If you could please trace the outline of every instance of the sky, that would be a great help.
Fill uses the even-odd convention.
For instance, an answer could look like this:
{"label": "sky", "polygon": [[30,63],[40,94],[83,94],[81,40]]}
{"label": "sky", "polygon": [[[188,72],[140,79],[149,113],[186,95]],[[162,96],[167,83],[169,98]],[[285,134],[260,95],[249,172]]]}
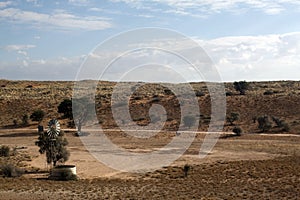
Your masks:
{"label": "sky", "polygon": [[[124,32],[145,27],[153,27],[175,31],[195,41],[208,55],[217,69],[222,81],[229,81],[246,80],[253,81],[276,80],[300,80],[300,1],[296,0],[188,0],[181,1],[173,0],[76,0],[47,1],[43,0],[16,0],[14,1],[0,1],[0,79],[25,80],[75,80],[85,60],[92,55],[96,47],[110,38]],[[163,71],[159,74],[155,69],[149,75],[157,77],[157,81],[164,79],[169,72]],[[122,65],[116,65],[112,73],[123,72]],[[197,77],[187,76],[188,81],[199,81]],[[117,52],[107,52],[108,56],[113,59]],[[168,56],[161,54],[156,60],[164,60]],[[184,70],[185,66],[176,66]],[[187,70],[187,75],[193,72]],[[184,44],[181,48],[187,48]]]}

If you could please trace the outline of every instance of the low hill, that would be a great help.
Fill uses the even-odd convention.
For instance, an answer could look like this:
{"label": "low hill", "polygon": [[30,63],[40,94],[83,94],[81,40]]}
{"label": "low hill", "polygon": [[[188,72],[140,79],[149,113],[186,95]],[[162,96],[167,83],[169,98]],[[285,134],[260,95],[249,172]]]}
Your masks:
{"label": "low hill", "polygon": [[[231,131],[234,126],[240,126],[247,133],[255,133],[260,132],[256,118],[267,115],[272,123],[272,128],[267,132],[274,133],[282,132],[281,127],[276,127],[276,123],[272,122],[272,118],[279,119],[289,126],[288,133],[300,134],[300,81],[274,81],[272,82],[249,82],[249,88],[244,95],[240,95],[234,88],[232,83],[224,83],[226,92],[227,116],[233,113],[239,113],[239,119],[232,124],[225,122],[224,131]],[[45,125],[48,120],[52,118],[61,118],[61,114],[57,113],[57,107],[63,100],[72,98],[74,82],[68,81],[18,81],[0,80],[0,128],[10,128],[19,127],[23,124],[22,120],[24,115],[30,116],[34,110],[41,109],[46,112],[46,116],[42,123]],[[141,126],[148,125],[151,119],[148,113],[150,108],[154,103],[162,105],[165,109],[167,113],[167,121],[163,129],[176,130],[180,124],[180,105],[178,100],[174,94],[169,89],[158,84],[141,84],[141,87],[132,88],[132,95],[129,102],[130,113],[133,120],[128,125],[136,123]],[[114,120],[111,110],[111,97],[113,89],[116,83],[100,81],[95,94],[97,114],[99,123],[106,128],[113,128],[117,126]],[[211,100],[207,87],[205,83],[191,83],[192,86],[197,96],[201,113],[200,117],[199,130],[206,131],[210,120]],[[62,127],[67,127],[69,119],[61,119]],[[37,123],[29,121],[29,126],[36,127]]]}

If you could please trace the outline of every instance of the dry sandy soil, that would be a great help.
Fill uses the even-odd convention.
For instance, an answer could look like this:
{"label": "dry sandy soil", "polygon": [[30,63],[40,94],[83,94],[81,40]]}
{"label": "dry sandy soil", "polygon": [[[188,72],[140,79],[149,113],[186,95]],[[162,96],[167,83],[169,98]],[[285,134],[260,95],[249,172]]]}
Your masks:
{"label": "dry sandy soil", "polygon": [[[38,147],[34,145],[38,135],[36,129],[37,123],[29,121],[29,126],[22,126],[22,116],[29,115],[36,109],[43,109],[47,114],[42,124],[46,125],[48,120],[52,118],[58,118],[63,128],[67,128],[68,119],[61,119],[61,114],[57,114],[57,107],[63,99],[71,99],[73,82],[45,82],[0,80],[0,145],[7,145],[12,148],[17,147],[16,155],[6,158],[0,157],[0,164],[10,162],[28,171],[21,178],[6,178],[0,177],[0,199],[10,200],[25,199],[132,199],[300,199],[300,101],[300,82],[292,81],[266,82],[251,82],[246,95],[240,95],[234,89],[231,83],[225,83],[226,92],[231,95],[226,96],[228,116],[232,111],[240,113],[240,119],[234,123],[246,132],[240,137],[221,137],[211,152],[205,158],[200,159],[198,154],[205,134],[199,132],[194,141],[185,154],[170,165],[147,173],[130,173],[120,172],[110,168],[101,163],[90,154],[83,144],[80,137],[75,137],[72,131],[66,132],[65,136],[69,142],[68,148],[72,157],[65,163],[76,165],[79,181],[52,181],[47,179],[50,166],[47,166],[45,156],[38,153]],[[148,111],[153,102],[164,106],[167,112],[167,121],[161,133],[148,139],[138,139],[117,131],[107,131],[106,135],[113,143],[128,150],[141,153],[154,150],[162,147],[172,140],[178,127],[178,102],[172,93],[167,89],[154,84],[148,84],[134,92],[130,101],[130,113],[135,122],[141,125],[147,125],[149,121]],[[97,89],[96,100],[99,123],[105,128],[113,129],[117,128],[111,112],[110,101],[114,83],[106,82],[100,82]],[[199,127],[199,131],[206,131],[210,120],[210,96],[205,83],[192,83],[194,90],[199,93],[198,98],[201,113]],[[268,133],[260,134],[257,125],[253,118],[263,115],[280,118],[289,124],[290,128],[289,132],[283,132],[273,124],[273,128]],[[232,125],[226,123],[223,130],[226,136],[231,134]],[[184,178],[183,167],[186,163],[191,166],[188,176]]]}
{"label": "dry sandy soil", "polygon": [[[203,140],[203,134],[198,134],[193,143],[183,156],[177,160],[170,166],[151,172],[139,174],[127,173],[121,173],[105,166],[92,157],[82,144],[81,140],[70,132],[66,134],[69,144],[68,148],[71,152],[71,156],[67,164],[75,164],[77,168],[77,174],[81,178],[77,181],[54,181],[46,180],[47,173],[43,172],[48,169],[45,163],[45,155],[39,155],[38,148],[33,144],[37,137],[37,132],[30,130],[17,130],[11,131],[1,130],[0,143],[12,147],[17,146],[26,148],[17,150],[17,156],[23,155],[23,161],[19,164],[33,173],[26,174],[19,178],[0,178],[0,199],[50,199],[54,198],[65,199],[298,199],[300,195],[300,138],[296,135],[263,135],[249,134],[237,137],[220,138],[212,152],[202,160],[198,156],[199,148]],[[170,132],[168,136],[145,140],[138,145],[139,150],[147,150],[165,144],[175,135]],[[136,149],[137,140],[122,137],[119,132],[109,132],[109,137],[113,138],[113,142],[128,149]],[[188,176],[184,178],[183,167],[186,163],[192,166]],[[41,173],[34,173],[37,168]],[[15,156],[10,157],[12,161]]]}

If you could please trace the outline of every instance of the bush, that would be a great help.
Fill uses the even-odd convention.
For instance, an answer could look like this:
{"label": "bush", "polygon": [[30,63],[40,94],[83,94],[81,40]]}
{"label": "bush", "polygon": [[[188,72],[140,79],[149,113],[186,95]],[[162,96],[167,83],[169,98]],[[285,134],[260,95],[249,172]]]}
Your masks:
{"label": "bush", "polygon": [[234,121],[237,121],[239,118],[239,113],[233,112],[229,114],[231,115],[227,117],[227,121],[231,124],[229,125],[234,125]]}
{"label": "bush", "polygon": [[284,120],[282,120],[276,117],[272,117],[272,119],[276,125],[277,127],[282,128],[284,123]]}
{"label": "bush", "polygon": [[283,125],[282,131],[287,132],[291,131],[290,130],[290,128],[289,124],[284,122]]}
{"label": "bush", "polygon": [[189,176],[188,175],[188,171],[189,172],[191,167],[189,166],[191,165],[185,164],[183,168],[184,176],[185,177]]}
{"label": "bush", "polygon": [[239,127],[234,127],[232,131],[237,135],[235,136],[241,136],[241,135],[243,132],[243,130]]}
{"label": "bush", "polygon": [[204,93],[200,91],[196,91],[196,96],[199,97],[205,96],[205,93]]}
{"label": "bush", "polygon": [[290,131],[290,126],[285,121],[280,119],[281,118],[273,117],[272,118],[272,119],[278,128],[282,128],[282,131],[286,132]]}
{"label": "bush", "polygon": [[267,95],[273,95],[275,93],[273,91],[269,90],[266,91],[262,94]]}
{"label": "bush", "polygon": [[4,176],[5,177],[19,177],[23,175],[24,173],[24,171],[10,163],[7,163],[0,166],[0,174]]}
{"label": "bush", "polygon": [[235,82],[233,83],[235,90],[240,92],[240,95],[244,95],[246,94],[246,90],[248,90],[249,86],[249,84],[245,81],[238,81],[240,82]]}
{"label": "bush", "polygon": [[45,115],[45,112],[39,109],[40,110],[36,110],[31,114],[30,119],[33,121],[41,122],[43,119]]}
{"label": "bush", "polygon": [[267,116],[261,116],[257,118],[258,123],[258,127],[262,132],[266,132],[272,128],[271,122],[269,121],[269,117]]}
{"label": "bush", "polygon": [[227,93],[226,91],[226,96],[233,96],[233,93],[229,91]]}
{"label": "bush", "polygon": [[1,146],[0,149],[0,157],[9,157],[10,153],[10,148],[9,147],[4,145],[5,146]]}
{"label": "bush", "polygon": [[56,163],[59,162],[63,163],[67,161],[70,155],[70,154],[66,147],[68,143],[67,139],[64,137],[64,133],[61,131],[58,137],[54,140],[52,140],[52,138],[48,136],[47,132],[41,132],[39,135],[38,139],[35,143],[39,148],[39,153],[42,154],[46,154],[47,163],[49,164],[53,163],[53,166],[56,166]]}
{"label": "bush", "polygon": [[28,121],[29,118],[27,114],[24,114],[22,117],[22,124],[25,126],[29,124]]}

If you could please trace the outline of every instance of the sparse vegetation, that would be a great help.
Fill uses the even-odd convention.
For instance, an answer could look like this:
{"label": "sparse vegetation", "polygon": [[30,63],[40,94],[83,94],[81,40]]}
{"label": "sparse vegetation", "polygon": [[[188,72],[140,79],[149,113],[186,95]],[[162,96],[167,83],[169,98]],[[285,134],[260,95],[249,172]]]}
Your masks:
{"label": "sparse vegetation", "polygon": [[243,132],[242,128],[238,127],[240,126],[235,126],[237,127],[234,127],[232,131],[233,131],[233,134],[234,132],[236,136],[241,136],[241,135]]}
{"label": "sparse vegetation", "polygon": [[238,81],[240,82],[235,82],[233,83],[235,90],[240,92],[240,95],[244,95],[246,94],[246,90],[250,89],[249,88],[249,84],[245,81]]}
{"label": "sparse vegetation", "polygon": [[22,124],[23,126],[27,126],[29,124],[28,119],[29,121],[29,118],[27,114],[24,114],[22,117]]}
{"label": "sparse vegetation", "polygon": [[70,99],[65,99],[59,104],[58,109],[58,113],[62,113],[63,114],[63,118],[68,118],[72,120],[73,119],[72,108],[72,100]]}
{"label": "sparse vegetation", "polygon": [[19,177],[23,175],[24,171],[14,165],[10,163],[5,163],[0,165],[0,174],[5,177]]}
{"label": "sparse vegetation", "polygon": [[10,155],[10,147],[5,145],[1,145],[3,146],[0,146],[0,157],[9,157]]}
{"label": "sparse vegetation", "polygon": [[82,97],[84,98],[74,99],[73,100],[66,99],[62,102],[60,104],[58,107],[58,111],[59,113],[63,113],[63,117],[65,118],[69,118],[71,120],[75,122],[73,123],[77,126],[77,130],[78,130],[76,135],[79,136],[81,135],[81,131],[82,125],[84,125],[89,122],[93,114],[93,109],[95,109],[95,104],[91,102],[88,98]]}
{"label": "sparse vegetation", "polygon": [[187,164],[186,164],[185,164],[183,168],[184,176],[185,177],[189,176],[188,175],[189,170],[190,172],[191,166]]}
{"label": "sparse vegetation", "polygon": [[266,91],[262,94],[267,95],[273,95],[275,93],[273,91],[269,90]]}
{"label": "sparse vegetation", "polygon": [[67,161],[70,155],[69,151],[65,148],[68,144],[68,142],[66,138],[64,138],[64,132],[63,134],[62,130],[60,134],[55,140],[49,137],[48,136],[47,132],[43,132],[39,134],[38,140],[34,143],[40,148],[38,153],[42,154],[46,153],[46,159],[48,164],[53,164],[53,166],[56,166],[57,162],[61,162],[63,163]]}
{"label": "sparse vegetation", "polygon": [[258,128],[262,131],[260,132],[265,132],[269,131],[272,127],[272,125],[270,121],[268,116],[261,116],[257,118],[258,124]]}
{"label": "sparse vegetation", "polygon": [[239,115],[240,117],[239,113],[235,112],[231,112],[233,113],[229,113],[231,114],[226,118],[228,122],[229,122],[231,126],[235,124],[233,123],[238,120],[239,120]]}
{"label": "sparse vegetation", "polygon": [[40,123],[43,119],[45,115],[45,112],[39,109],[40,110],[36,110],[31,114],[30,118],[32,121],[36,121]]}

